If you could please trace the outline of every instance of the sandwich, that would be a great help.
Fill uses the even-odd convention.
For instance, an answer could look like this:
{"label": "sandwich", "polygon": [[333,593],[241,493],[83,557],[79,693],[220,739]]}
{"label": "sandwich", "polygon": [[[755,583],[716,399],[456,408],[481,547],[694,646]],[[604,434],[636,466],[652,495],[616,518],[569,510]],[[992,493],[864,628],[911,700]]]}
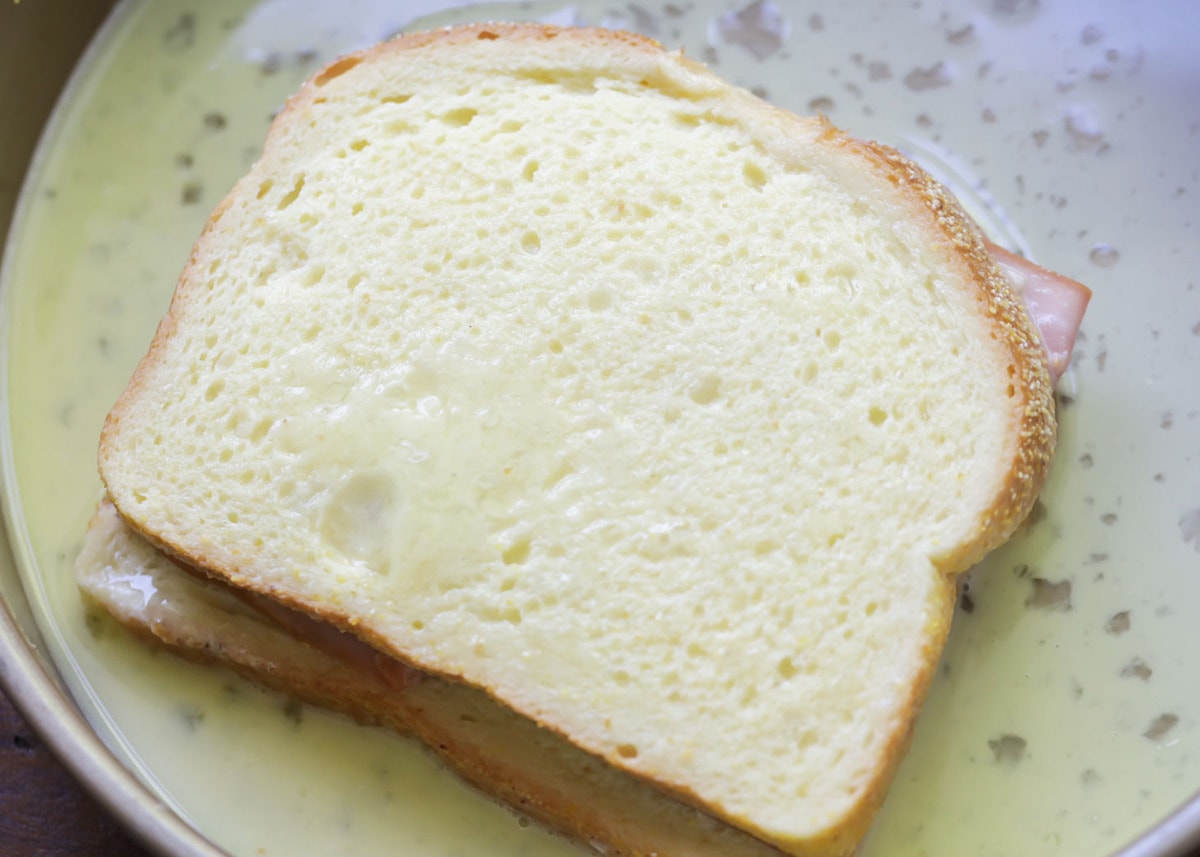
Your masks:
{"label": "sandwich", "polygon": [[[98,458],[105,496],[77,568],[85,593],[129,627],[194,657],[224,663],[267,684],[427,740],[463,777],[571,836],[639,854],[747,853],[849,855],[861,840],[900,760],[948,633],[958,576],[1014,532],[1036,500],[1055,447],[1053,376],[1064,368],[1087,291],[992,246],[949,193],[898,152],[772,107],[646,38],[612,31],[490,24],[407,35],[336,61],[311,77],[274,121],[260,159],[211,214],[146,355],[104,424]],[[187,587],[169,609],[124,606],[118,591],[131,566],[154,569],[155,587]],[[538,748],[515,761],[510,746]]]}

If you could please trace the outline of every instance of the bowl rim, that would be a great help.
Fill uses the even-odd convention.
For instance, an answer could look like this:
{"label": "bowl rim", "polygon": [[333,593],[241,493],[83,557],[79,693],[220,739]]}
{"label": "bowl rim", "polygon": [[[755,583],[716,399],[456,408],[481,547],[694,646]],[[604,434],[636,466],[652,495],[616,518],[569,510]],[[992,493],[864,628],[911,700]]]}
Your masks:
{"label": "bowl rim", "polygon": [[[43,660],[30,636],[18,622],[5,596],[0,593],[0,685],[15,707],[37,733],[58,760],[90,794],[132,835],[145,845],[165,857],[224,857],[225,853],[205,838],[155,795],[122,764],[102,742]],[[2,574],[15,576],[15,564],[12,555],[5,544]]]}
{"label": "bowl rim", "polygon": [[[41,631],[34,618],[9,540],[14,534],[13,510],[5,508],[0,536],[0,688],[57,759],[87,791],[135,840],[164,857],[229,857],[172,808],[116,757],[88,722],[41,645]],[[1200,857],[1200,787],[1156,824],[1113,853],[1110,857]],[[98,40],[135,4],[135,0],[118,0],[93,35],[59,94],[71,88]],[[24,181],[34,169],[33,160],[26,167],[7,235],[0,235],[0,288],[5,288],[8,251],[27,196]],[[7,349],[7,319],[0,323],[0,349]],[[57,105],[42,124],[42,135],[56,122]],[[4,460],[0,462],[0,470],[7,470]],[[0,386],[7,386],[7,379],[0,379]]]}

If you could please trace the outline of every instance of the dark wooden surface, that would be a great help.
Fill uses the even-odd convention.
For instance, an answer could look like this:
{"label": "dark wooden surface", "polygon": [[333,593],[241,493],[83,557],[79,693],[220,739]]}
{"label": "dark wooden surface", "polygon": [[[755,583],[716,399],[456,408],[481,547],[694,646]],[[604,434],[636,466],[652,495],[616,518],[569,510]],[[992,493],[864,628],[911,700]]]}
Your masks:
{"label": "dark wooden surface", "polygon": [[107,813],[84,791],[58,762],[4,694],[0,691],[0,854],[4,857],[150,857],[150,853],[133,842]]}

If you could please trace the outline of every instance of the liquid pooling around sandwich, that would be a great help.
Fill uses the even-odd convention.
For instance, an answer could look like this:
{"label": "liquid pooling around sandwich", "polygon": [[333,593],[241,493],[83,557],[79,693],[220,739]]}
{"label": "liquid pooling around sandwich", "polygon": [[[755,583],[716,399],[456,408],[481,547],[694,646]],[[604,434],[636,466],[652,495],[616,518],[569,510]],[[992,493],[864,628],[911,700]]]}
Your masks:
{"label": "liquid pooling around sandwich", "polygon": [[[1077,399],[1062,406],[1061,454],[1042,517],[963,592],[955,636],[916,743],[867,853],[1092,853],[1115,847],[1186,795],[1193,775],[1195,701],[1183,654],[1195,649],[1183,608],[1195,592],[1170,573],[1195,553],[1181,444],[1197,402],[1165,399],[1172,366],[1186,363],[1196,317],[1180,284],[1176,310],[1150,318],[1153,303],[1133,283],[1176,281],[1169,250],[1151,266],[1101,206],[1080,173],[1136,144],[1120,127],[1093,123],[1117,143],[1114,155],[1073,148],[1055,98],[1133,99],[1134,27],[1106,26],[1084,40],[1082,23],[1065,21],[1056,51],[1008,51],[1006,57],[1064,56],[1083,73],[1047,72],[1045,113],[1034,116],[987,49],[1038,34],[987,14],[929,7],[914,17],[926,27],[900,49],[864,32],[846,49],[847,22],[837,10],[778,10],[787,20],[762,64],[725,29],[711,48],[719,70],[800,111],[815,100],[841,124],[895,139],[912,133],[960,150],[978,127],[995,141],[969,162],[1011,210],[1034,248],[1073,273],[1118,296],[1096,302],[1079,354]],[[200,11],[164,4],[127,25],[128,55],[80,96],[82,115],[48,163],[25,232],[27,253],[18,259],[22,297],[13,304],[30,334],[14,341],[14,372],[39,367],[13,386],[14,436],[30,533],[46,585],[50,613],[101,705],[119,723],[139,723],[125,738],[186,815],[235,852],[294,851],[299,844],[394,851],[397,807],[415,808],[405,831],[429,830],[436,848],[469,850],[479,838],[516,853],[564,848],[464,792],[391,741],[145,652],[116,637],[90,642],[65,567],[94,499],[93,450],[100,419],[143,349],[203,216],[254,156],[269,116],[302,76],[350,45],[374,41],[403,23],[365,3],[339,20],[367,23],[335,45],[272,2],[249,7],[228,3]],[[376,552],[380,516],[405,514],[403,498],[391,480],[366,467],[331,484],[324,520],[332,547],[358,562]],[[705,54],[707,21],[742,9],[629,8],[604,10],[583,6],[548,9],[564,24],[576,19],[632,25]],[[731,392],[727,375],[716,372],[683,379],[661,417],[664,426],[720,404]],[[542,545],[517,529],[493,547],[514,581]],[[543,465],[548,490],[569,491],[588,475],[568,460]],[[543,255],[552,234],[525,223],[510,236],[532,259]],[[941,62],[943,84],[914,90],[903,85],[909,73]],[[573,359],[570,331],[557,329],[544,336],[545,355]],[[1166,223],[1189,219],[1173,184],[1160,193]],[[587,312],[612,312],[620,296],[591,291],[579,297]],[[668,554],[675,538],[668,528],[640,546],[648,555]],[[792,659],[769,665],[783,680],[803,677],[804,664]],[[873,402],[863,413],[867,425],[892,423],[890,410]],[[144,127],[151,103],[162,124],[132,140],[120,129]],[[481,120],[449,111],[441,121],[449,133]],[[437,403],[417,399],[411,419],[438,419]],[[531,157],[517,181],[536,180],[547,164]],[[302,263],[296,276],[322,284],[331,274]],[[777,538],[749,541],[747,552],[782,550]],[[1097,244],[1116,246],[1121,256],[1086,261]],[[761,177],[745,164],[737,181],[750,189]],[[357,137],[347,139],[347,157],[371,151]],[[422,466],[416,443],[398,466]],[[659,322],[684,327],[689,319],[675,310]],[[1144,484],[1150,492],[1135,503],[1125,486]],[[246,423],[246,443],[272,427]],[[239,810],[253,804],[260,835]],[[282,203],[297,186],[294,181],[274,191]],[[1156,194],[1162,181],[1149,176],[1142,192]],[[829,366],[798,366],[802,378]],[[1051,198],[1071,186],[1069,205]],[[1103,65],[1104,81],[1085,71]]]}

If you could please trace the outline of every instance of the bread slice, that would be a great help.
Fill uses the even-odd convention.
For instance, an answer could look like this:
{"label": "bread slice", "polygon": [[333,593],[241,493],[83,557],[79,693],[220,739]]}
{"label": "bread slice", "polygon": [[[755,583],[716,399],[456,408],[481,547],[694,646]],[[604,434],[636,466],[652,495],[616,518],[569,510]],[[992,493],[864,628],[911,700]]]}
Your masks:
{"label": "bread slice", "polygon": [[329,621],[408,664],[471,684],[580,747],[795,855],[848,854],[863,834],[903,751],[948,630],[956,575],[1008,537],[1033,503],[1052,455],[1055,427],[1045,352],[1026,313],[954,199],[894,150],[850,138],[819,118],[797,118],[725,83],[699,65],[629,33],[486,24],[404,37],[336,61],[309,80],[274,121],[262,157],[212,215],[179,281],[169,312],[102,432],[99,468],[113,502],[131,527],[186,564]]}
{"label": "bread slice", "polygon": [[225,666],[252,680],[319,706],[345,713],[361,722],[418,737],[468,782],[554,830],[611,855],[659,854],[663,857],[779,857],[780,851],[665,795],[645,783],[595,759],[559,737],[489,700],[485,694],[464,685],[424,676],[401,687],[368,670],[347,669],[347,662],[295,639],[227,589],[184,571],[130,530],[107,501],[102,501],[90,523],[76,567],[77,580],[87,599],[136,634],[194,661]]}

